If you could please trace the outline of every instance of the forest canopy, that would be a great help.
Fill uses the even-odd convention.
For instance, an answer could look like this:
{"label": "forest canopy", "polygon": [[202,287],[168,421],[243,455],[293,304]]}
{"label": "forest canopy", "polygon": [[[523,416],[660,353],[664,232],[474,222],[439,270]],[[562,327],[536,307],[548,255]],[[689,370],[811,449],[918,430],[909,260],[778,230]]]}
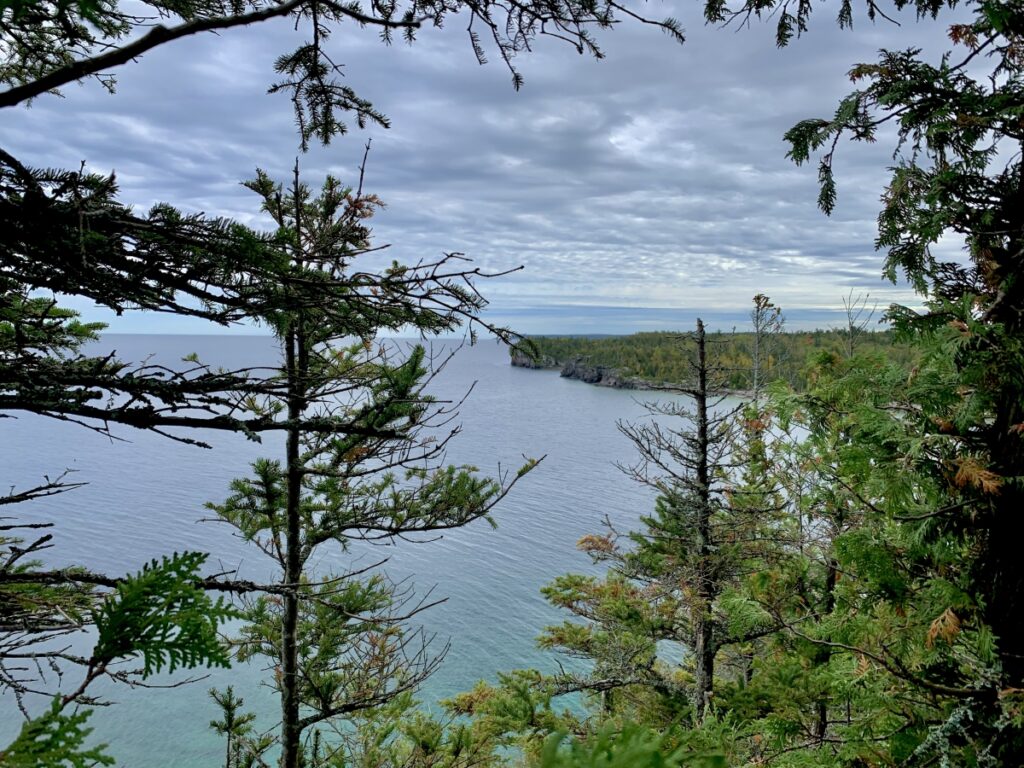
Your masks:
{"label": "forest canopy", "polygon": [[[533,357],[521,351],[510,352],[521,362],[541,367],[563,369],[567,364],[607,369],[625,385],[640,389],[652,385],[663,387],[687,382],[690,377],[690,355],[678,332],[640,332],[626,336],[588,337],[530,336],[529,341],[533,348]],[[798,390],[807,390],[814,369],[852,356],[850,331],[830,329],[809,331],[792,331],[775,334],[765,354],[763,373],[766,382],[781,381]],[[754,334],[750,332],[716,332],[708,332],[708,343],[714,346],[718,360],[725,374],[722,384],[727,389],[737,391],[753,389],[754,380]],[[916,357],[913,347],[904,341],[897,340],[895,332],[888,330],[868,332],[862,330],[855,333],[852,350],[866,357],[874,357],[902,366],[909,372]]]}
{"label": "forest canopy", "polygon": [[[1024,129],[1024,9],[1016,2],[957,1],[893,0],[891,7],[949,20],[947,53],[932,60],[916,49],[879,51],[876,60],[850,63],[851,89],[828,116],[801,120],[784,135],[792,162],[816,165],[821,210],[833,214],[843,186],[836,159],[856,142],[890,142],[893,157],[878,216],[879,271],[913,285],[921,305],[888,307],[886,335],[820,336],[823,350],[799,360],[771,351],[817,344],[815,333],[782,337],[774,304],[755,297],[755,332],[729,347],[698,326],[675,338],[642,335],[608,357],[632,371],[667,375],[688,400],[647,403],[647,419],[618,425],[633,450],[619,465],[655,497],[630,531],[599,524],[578,542],[599,572],[555,575],[542,594],[566,619],[538,630],[542,647],[580,662],[551,674],[514,669],[426,712],[413,693],[439,662],[408,623],[420,611],[370,568],[318,573],[317,548],[447,530],[483,519],[540,460],[489,476],[471,465],[448,463],[444,447],[458,432],[451,409],[429,394],[430,365],[422,345],[398,358],[374,341],[409,327],[424,338],[462,330],[517,343],[518,335],[487,320],[480,283],[492,276],[452,253],[364,269],[375,246],[368,223],[382,202],[357,179],[277,179],[259,169],[246,184],[268,222],[264,229],[162,203],[140,213],[122,199],[115,176],[47,167],[0,148],[0,409],[74,423],[106,435],[137,428],[202,449],[201,428],[278,441],[282,458],[261,457],[207,508],[275,566],[276,577],[257,584],[211,569],[207,552],[170,552],[127,574],[47,566],[52,524],[5,518],[0,528],[0,687],[25,716],[20,734],[0,751],[0,763],[16,766],[112,765],[109,748],[92,742],[87,724],[97,679],[142,683],[163,669],[220,667],[242,658],[265,658],[281,721],[260,734],[231,688],[213,692],[225,768],[262,765],[385,768],[748,766],[863,768],[867,766],[1017,766],[1024,754],[1024,562],[1019,553],[1020,510],[1024,507]],[[289,97],[302,150],[384,116],[345,83],[326,42],[339,23],[405,37],[465,12],[470,48],[482,59],[481,35],[515,74],[514,60],[544,34],[598,57],[596,38],[621,20],[653,21],[617,1],[336,3],[331,0],[243,3],[26,0],[0,6],[0,109],[18,108],[86,78],[113,89],[112,70],[177,39],[288,17],[309,39],[279,56],[271,88]],[[84,298],[112,310],[169,313],[219,325],[255,322],[274,336],[280,355],[273,367],[225,370],[192,356],[173,367],[94,352],[101,326],[61,305],[65,295]],[[782,47],[811,31],[810,16],[827,6],[843,29],[854,25],[853,3],[707,0],[704,16],[714,24],[770,22]],[[0,495],[4,514],[80,486],[59,467],[39,467],[40,482]],[[737,404],[717,398],[734,368],[748,368],[752,393]],[[84,653],[70,653],[62,641],[77,632],[89,639]],[[885,24],[884,4],[868,2],[861,13]],[[653,24],[681,43],[679,24],[670,19]],[[950,239],[965,246],[955,259],[944,258]]]}

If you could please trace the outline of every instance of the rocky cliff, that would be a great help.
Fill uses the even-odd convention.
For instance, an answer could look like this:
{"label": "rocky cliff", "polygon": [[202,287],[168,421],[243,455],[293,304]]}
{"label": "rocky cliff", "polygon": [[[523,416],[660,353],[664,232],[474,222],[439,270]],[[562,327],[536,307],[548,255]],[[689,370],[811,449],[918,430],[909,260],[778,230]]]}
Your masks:
{"label": "rocky cliff", "polygon": [[[521,352],[512,352],[511,362],[513,366],[535,369],[559,369],[561,377],[578,380],[589,384],[619,389],[673,391],[684,391],[680,385],[654,382],[644,379],[627,377],[620,374],[617,369],[607,366],[589,364],[583,356],[563,363],[547,355],[535,359]],[[716,394],[736,397],[748,400],[753,399],[753,392],[746,390],[715,389]]]}
{"label": "rocky cliff", "polygon": [[525,353],[518,350],[513,350],[511,354],[511,366],[535,369],[550,369],[559,367],[560,363],[547,355],[534,358]]}
{"label": "rocky cliff", "polygon": [[645,382],[621,376],[614,368],[598,365],[590,365],[582,357],[575,360],[566,362],[562,367],[560,373],[562,377],[580,380],[586,383],[622,389],[642,389],[649,385]]}
{"label": "rocky cliff", "polygon": [[560,376],[596,385],[622,389],[643,389],[650,388],[650,384],[642,380],[623,377],[614,368],[587,363],[584,357],[562,363],[549,356],[542,356],[535,359],[522,352],[514,351],[511,356],[511,365],[531,369],[560,369]]}

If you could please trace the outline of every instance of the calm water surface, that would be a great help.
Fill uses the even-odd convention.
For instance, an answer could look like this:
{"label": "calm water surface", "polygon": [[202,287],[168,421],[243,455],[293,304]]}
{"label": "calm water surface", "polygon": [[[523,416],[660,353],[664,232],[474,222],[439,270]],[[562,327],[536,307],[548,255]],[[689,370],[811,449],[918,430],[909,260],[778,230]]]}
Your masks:
{"label": "calm water surface", "polygon": [[[512,368],[505,349],[489,341],[458,352],[429,390],[440,398],[458,398],[474,387],[459,416],[464,431],[450,444],[449,461],[472,464],[487,473],[522,464],[523,456],[547,458],[496,508],[497,531],[482,521],[425,544],[406,543],[326,554],[321,566],[339,571],[387,557],[386,572],[394,579],[411,579],[419,592],[448,599],[420,616],[425,632],[436,635],[438,649],[449,639],[452,646],[443,665],[421,691],[421,700],[428,703],[470,688],[478,679],[495,680],[498,671],[528,666],[553,672],[556,659],[534,646],[538,630],[565,617],[545,603],[538,590],[560,572],[594,570],[588,559],[574,548],[582,534],[601,531],[605,516],[626,530],[651,506],[650,494],[614,468],[613,463],[633,459],[629,442],[616,431],[615,422],[644,416],[635,393],[590,386],[558,377],[557,373]],[[75,425],[25,415],[0,421],[0,484],[24,486],[69,467],[87,487],[17,509],[22,519],[56,522],[55,547],[46,554],[51,565],[78,564],[114,575],[134,571],[150,559],[178,549],[210,552],[212,566],[258,580],[271,572],[266,559],[220,524],[201,521],[204,502],[224,499],[230,479],[247,474],[248,463],[256,457],[281,455],[280,437],[266,436],[262,446],[238,436],[208,432],[203,436],[215,447],[205,450],[121,428],[116,442]],[[260,683],[261,668],[241,666],[192,685],[159,691],[107,687],[102,692],[116,703],[94,714],[95,739],[108,742],[119,765],[134,768],[219,765],[224,747],[207,725],[217,714],[205,690],[232,683],[270,728],[277,701]],[[174,361],[196,352],[204,361],[230,367],[274,362],[275,342],[265,337],[108,336],[98,346],[129,360]],[[21,724],[12,700],[0,697],[0,745],[8,742]]]}

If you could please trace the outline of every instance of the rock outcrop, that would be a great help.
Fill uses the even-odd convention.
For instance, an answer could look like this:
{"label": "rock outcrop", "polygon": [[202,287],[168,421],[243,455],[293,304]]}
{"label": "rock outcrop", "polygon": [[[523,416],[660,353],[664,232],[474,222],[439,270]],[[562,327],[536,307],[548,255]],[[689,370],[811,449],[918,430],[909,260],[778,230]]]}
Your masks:
{"label": "rock outcrop", "polygon": [[559,362],[546,355],[534,358],[523,352],[516,350],[511,353],[511,366],[535,369],[550,369],[559,367]]}
{"label": "rock outcrop", "polygon": [[562,367],[560,373],[561,377],[576,379],[591,384],[622,389],[634,389],[643,388],[643,382],[621,376],[616,369],[599,365],[591,365],[585,362],[585,358],[579,358],[575,360],[566,362]]}
{"label": "rock outcrop", "polygon": [[533,369],[560,369],[560,376],[599,386],[621,389],[649,389],[653,386],[647,381],[625,377],[612,367],[590,364],[582,357],[563,363],[549,356],[545,355],[535,358],[521,351],[513,351],[510,360],[512,366]]}
{"label": "rock outcrop", "polygon": [[[634,378],[621,375],[617,369],[607,366],[590,364],[584,356],[562,363],[547,355],[535,359],[521,352],[513,352],[510,363],[514,366],[535,369],[559,369],[561,377],[577,380],[593,385],[619,389],[634,390],[687,391],[681,387],[670,383],[661,383],[639,378]],[[750,400],[754,397],[752,391],[718,389],[715,393]]]}

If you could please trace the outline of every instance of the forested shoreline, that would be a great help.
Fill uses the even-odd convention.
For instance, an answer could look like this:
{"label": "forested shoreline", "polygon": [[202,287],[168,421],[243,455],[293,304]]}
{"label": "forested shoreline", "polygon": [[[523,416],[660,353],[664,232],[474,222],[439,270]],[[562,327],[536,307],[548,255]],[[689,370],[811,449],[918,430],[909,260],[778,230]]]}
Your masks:
{"label": "forested shoreline", "polygon": [[[487,314],[486,286],[516,269],[484,269],[456,251],[388,261],[369,224],[385,204],[370,188],[366,159],[348,174],[307,180],[298,159],[275,177],[253,156],[246,210],[199,212],[197,198],[142,209],[124,195],[112,169],[46,167],[31,141],[0,150],[0,420],[31,413],[114,440],[141,433],[203,452],[212,431],[240,435],[267,450],[198,512],[229,528],[266,565],[267,578],[252,582],[221,566],[217,552],[166,550],[132,573],[104,573],[67,542],[73,565],[56,567],[49,559],[62,521],[24,512],[82,488],[73,467],[39,466],[32,482],[5,484],[0,503],[0,705],[22,728],[0,751],[0,766],[83,768],[117,764],[117,743],[98,743],[88,725],[103,684],[136,686],[252,660],[261,666],[278,711],[274,723],[258,723],[232,688],[194,691],[223,742],[223,768],[998,768],[1024,765],[1024,560],[1019,553],[1024,473],[1024,7],[1008,0],[793,3],[783,0],[706,0],[702,33],[737,42],[759,20],[773,25],[777,47],[796,48],[828,5],[841,28],[935,17],[945,21],[944,55],[885,49],[849,70],[850,88],[829,116],[801,120],[784,134],[788,159],[815,165],[821,212],[837,213],[837,158],[875,141],[891,151],[874,237],[844,244],[843,253],[875,247],[884,278],[905,281],[918,301],[884,309],[885,333],[867,334],[855,303],[848,332],[784,333],[784,308],[756,294],[749,335],[709,334],[704,327],[610,341],[536,339],[541,350],[662,382],[686,397],[645,402],[646,417],[617,426],[631,448],[618,467],[656,499],[631,531],[600,523],[577,543],[600,571],[562,574],[555,562],[543,597],[564,612],[565,622],[537,629],[540,647],[575,664],[511,671],[445,702],[420,702],[416,691],[444,660],[416,622],[432,601],[389,579],[386,562],[349,559],[355,545],[424,541],[465,525],[493,522],[494,508],[547,468],[543,452],[491,468],[450,461],[447,446],[459,436],[458,399],[436,398],[430,385],[446,361],[430,357],[425,341],[458,333],[526,350],[528,341]],[[351,127],[390,122],[345,79],[330,38],[337,29],[410,42],[459,15],[479,64],[492,52],[522,87],[516,61],[545,39],[601,59],[600,40],[625,23],[686,42],[680,22],[616,0],[370,0],[366,4],[317,0],[138,0],[6,0],[0,7],[0,111],[56,104],[58,92],[86,81],[114,95],[119,71],[186,38],[217,46],[235,30],[279,19],[308,37],[276,58],[269,92],[286,96],[300,153],[341,138]],[[243,324],[273,335],[278,355],[270,364],[223,368],[195,355],[164,363],[97,352],[96,306],[113,316],[169,316],[208,330]],[[219,143],[199,111],[184,109],[198,139],[173,150]],[[379,340],[405,332],[423,340],[399,356]],[[799,268],[801,243],[789,243],[777,263]],[[70,145],[91,126],[74,124],[59,140]],[[239,52],[225,45],[218,66],[231,70]],[[639,213],[619,220],[637,242]],[[162,155],[170,144],[134,129]],[[516,158],[496,155],[487,162],[515,170]],[[730,388],[748,391],[738,405],[722,399]],[[223,135],[223,148],[246,148],[236,135]],[[326,550],[339,554],[341,568],[324,567]],[[654,146],[619,135],[635,152]],[[803,58],[787,78],[817,65]]]}
{"label": "forested shoreline", "polygon": [[[509,350],[511,364],[519,367],[561,370],[562,376],[616,388],[650,390],[686,384],[691,377],[690,360],[682,331],[661,331],[619,336],[531,336],[523,346]],[[769,349],[761,350],[765,357],[762,369],[764,383],[779,381],[799,391],[806,391],[815,368],[852,356],[853,349],[860,355],[878,357],[910,371],[917,359],[917,352],[908,342],[898,340],[894,331],[850,328],[780,332],[772,337]],[[738,394],[749,393],[754,385],[754,332],[714,331],[708,333],[708,343],[713,346],[723,372],[722,388]]]}

